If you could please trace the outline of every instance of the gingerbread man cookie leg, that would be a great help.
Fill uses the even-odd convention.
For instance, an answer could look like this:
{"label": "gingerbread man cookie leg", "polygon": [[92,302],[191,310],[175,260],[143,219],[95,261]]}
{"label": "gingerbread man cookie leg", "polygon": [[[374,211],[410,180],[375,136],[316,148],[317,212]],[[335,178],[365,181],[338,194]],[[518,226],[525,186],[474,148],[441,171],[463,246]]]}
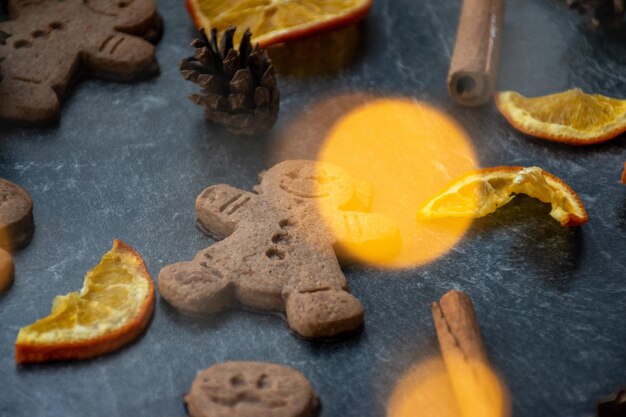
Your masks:
{"label": "gingerbread man cookie leg", "polygon": [[150,76],[158,72],[159,68],[154,58],[154,46],[143,39],[117,32],[110,32],[91,44],[84,54],[84,63],[90,73],[123,81],[128,81]]}
{"label": "gingerbread man cookie leg", "polygon": [[182,262],[166,266],[160,272],[158,278],[158,288],[161,296],[177,309],[186,314],[194,316],[205,316],[223,309],[231,305],[233,301],[233,287],[231,281],[221,272],[216,268],[200,265],[204,261],[197,262]]}
{"label": "gingerbread man cookie leg", "polygon": [[291,294],[287,301],[286,310],[289,326],[299,335],[306,338],[319,338],[332,337],[360,330],[363,326],[364,320],[364,308],[358,299],[345,290],[325,290],[309,292],[296,292]]}

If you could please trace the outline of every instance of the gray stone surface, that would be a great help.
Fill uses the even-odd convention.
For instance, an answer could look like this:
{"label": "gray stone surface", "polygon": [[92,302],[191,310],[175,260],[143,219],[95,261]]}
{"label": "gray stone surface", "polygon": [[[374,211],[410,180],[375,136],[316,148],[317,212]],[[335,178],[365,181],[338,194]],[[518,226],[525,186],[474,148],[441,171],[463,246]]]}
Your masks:
{"label": "gray stone surface", "polygon": [[[191,25],[181,1],[162,1],[158,3],[166,24],[165,35],[157,49],[162,75],[136,85],[97,81],[83,81],[66,101],[59,126],[31,129],[0,125],[0,176],[23,185],[33,196],[36,231],[31,245],[15,255],[16,282],[9,292],[0,298],[0,415],[37,417],[128,416],[174,417],[185,415],[181,399],[198,371],[223,360],[262,360],[290,365],[304,372],[323,401],[323,417],[383,417],[394,381],[412,364],[438,350],[428,304],[452,287],[464,290],[473,298],[490,358],[509,385],[515,416],[583,417],[592,415],[595,401],[626,383],[626,190],[618,181],[625,156],[624,137],[600,146],[577,149],[529,139],[511,129],[491,104],[478,110],[455,107],[446,97],[445,80],[460,1],[410,0],[377,0],[361,31],[361,48],[357,61],[337,73],[310,77],[281,76],[282,109],[277,126],[268,134],[254,138],[238,138],[206,124],[200,109],[185,98],[195,87],[182,79],[177,68],[179,59],[190,54]],[[421,268],[392,272],[360,267],[345,269],[351,288],[366,307],[366,328],[361,337],[335,344],[312,343],[293,337],[278,317],[242,312],[225,313],[206,321],[183,317],[159,298],[154,319],[144,337],[117,352],[90,361],[17,367],[13,359],[13,343],[19,328],[48,313],[53,296],[80,288],[84,274],[118,237],[141,251],[154,278],[167,263],[188,259],[211,242],[194,225],[193,201],[206,185],[222,182],[247,189],[256,182],[256,174],[284,157],[313,157],[315,133],[328,127],[314,124],[284,140],[290,124],[319,99],[338,92],[419,97],[451,113],[469,131],[483,165],[538,165],[564,178],[580,195],[589,210],[590,222],[579,229],[563,228],[549,218],[547,206],[526,198],[474,223],[470,232],[450,254]],[[626,41],[588,32],[583,19],[552,0],[509,1],[499,87],[532,95],[553,92],[576,86],[610,95],[626,97]]]}

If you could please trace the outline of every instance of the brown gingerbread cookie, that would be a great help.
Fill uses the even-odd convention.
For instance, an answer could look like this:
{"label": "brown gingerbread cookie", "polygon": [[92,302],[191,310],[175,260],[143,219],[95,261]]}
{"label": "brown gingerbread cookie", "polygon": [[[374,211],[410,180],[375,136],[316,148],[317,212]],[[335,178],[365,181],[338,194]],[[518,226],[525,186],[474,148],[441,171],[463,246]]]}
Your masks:
{"label": "brown gingerbread cookie", "polygon": [[[0,31],[0,45],[4,45],[6,44],[6,40],[10,37],[10,34]],[[2,70],[0,65],[0,68],[0,83],[2,80]],[[0,64],[3,61],[4,57],[0,56]],[[1,7],[1,3],[0,5]]]}
{"label": "brown gingerbread cookie", "polygon": [[34,227],[32,209],[32,200],[28,192],[21,187],[7,180],[0,178],[0,247],[10,251],[22,248],[30,242],[34,231]]}
{"label": "brown gingerbread cookie", "polygon": [[153,45],[141,38],[144,34],[155,37],[151,31],[159,22],[155,0],[11,0],[9,4],[10,21],[0,22],[0,30],[13,35],[4,45],[0,45],[0,56],[4,57],[3,66],[4,79],[0,86],[0,119],[14,122],[37,123],[49,122],[59,118],[60,102],[71,80],[81,71],[93,75],[123,81],[135,80],[158,73],[158,65],[155,58]]}
{"label": "brown gingerbread cookie", "polygon": [[14,266],[12,258],[10,254],[4,250],[0,248],[0,293],[7,289],[12,283],[14,279]]}
{"label": "brown gingerbread cookie", "polygon": [[300,372],[291,368],[276,364],[257,362],[228,362],[212,366],[197,375],[192,384],[190,392],[184,397],[189,415],[193,417],[312,417],[319,415],[320,404],[317,396],[306,377]]}
{"label": "brown gingerbread cookie", "polygon": [[[396,224],[384,216],[367,212],[371,203],[371,191],[367,184],[353,180],[345,170],[330,164],[299,160],[281,162],[261,175],[261,182],[252,193],[224,185],[214,185],[204,190],[196,199],[196,212],[199,223],[207,232],[223,240],[199,252],[191,262],[180,262],[161,269],[158,280],[159,291],[168,302],[185,313],[196,315],[207,315],[238,302],[246,306],[263,310],[286,311],[288,325],[301,336],[309,338],[329,337],[359,329],[363,324],[363,306],[348,290],[348,285],[336,258],[348,259],[350,255],[346,248],[374,246],[391,255],[399,250],[399,233]],[[331,208],[323,219],[318,208],[319,203]]]}

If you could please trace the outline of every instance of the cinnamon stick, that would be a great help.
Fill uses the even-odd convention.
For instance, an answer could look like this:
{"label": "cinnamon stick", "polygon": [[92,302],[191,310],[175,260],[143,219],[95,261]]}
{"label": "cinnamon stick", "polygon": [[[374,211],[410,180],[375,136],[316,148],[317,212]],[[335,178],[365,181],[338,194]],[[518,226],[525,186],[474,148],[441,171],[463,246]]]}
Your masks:
{"label": "cinnamon stick", "polygon": [[453,390],[462,417],[501,417],[510,415],[510,411],[504,387],[490,367],[478,324],[471,300],[468,295],[460,291],[452,290],[445,294],[439,301],[432,304],[432,312],[440,347]]}
{"label": "cinnamon stick", "polygon": [[504,12],[504,0],[464,0],[459,21],[456,40],[448,75],[448,91],[452,98],[459,104],[470,106],[474,106],[486,103],[491,97],[495,89],[500,53]]}

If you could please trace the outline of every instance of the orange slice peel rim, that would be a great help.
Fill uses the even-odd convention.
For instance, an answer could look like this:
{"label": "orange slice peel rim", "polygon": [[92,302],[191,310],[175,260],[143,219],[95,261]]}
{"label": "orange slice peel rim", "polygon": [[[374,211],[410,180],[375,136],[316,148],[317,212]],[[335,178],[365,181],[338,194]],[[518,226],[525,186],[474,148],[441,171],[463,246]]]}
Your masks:
{"label": "orange slice peel rim", "polygon": [[[504,118],[517,130],[530,136],[556,142],[580,146],[597,144],[616,138],[626,131],[626,100],[620,100],[596,94],[587,94],[579,89],[572,89],[562,92],[543,96],[528,98],[514,91],[502,91],[494,94],[494,100],[497,108]],[[567,123],[557,123],[546,119],[552,117],[559,117],[559,111],[567,113],[580,113],[580,117],[590,117],[592,120],[595,112],[605,116],[609,107],[623,107],[623,111],[617,111],[612,119],[599,124],[589,129],[580,129],[573,126],[576,120],[571,120]],[[541,106],[545,117],[541,118],[531,111],[533,106]],[[552,110],[547,102],[560,103],[566,107],[559,110],[555,105]],[[520,106],[522,102],[526,107]]]}
{"label": "orange slice peel rim", "polygon": [[[558,177],[538,167],[506,166],[499,166],[474,170],[448,184],[440,193],[422,205],[417,214],[418,219],[425,220],[452,217],[466,217],[475,218],[482,217],[495,211],[512,200],[518,194],[526,194],[545,203],[550,203],[552,207],[550,215],[564,226],[578,226],[588,222],[588,215],[584,206],[575,191]],[[448,210],[436,210],[435,206],[444,198],[450,197],[454,199],[454,195],[465,185],[470,185],[476,182],[489,183],[489,180],[497,180],[511,181],[500,188],[501,194],[495,197],[495,201],[490,200],[491,206],[478,207],[481,203],[477,202],[468,210],[461,210],[455,213]],[[493,185],[485,185],[487,191]],[[564,209],[564,205],[570,206]],[[493,190],[498,191],[496,186]]]}
{"label": "orange slice peel rim", "polygon": [[[114,240],[112,249],[103,256],[101,262],[85,274],[85,284],[80,292],[69,293],[64,296],[57,296],[53,302],[52,310],[49,315],[27,326],[21,328],[15,343],[15,359],[17,364],[78,359],[86,359],[116,350],[134,340],[145,330],[149,323],[154,309],[155,299],[155,289],[153,281],[140,254],[130,246],[118,240]],[[52,319],[55,314],[55,305],[65,297],[71,296],[80,297],[88,290],[87,283],[89,277],[104,263],[106,256],[118,256],[122,263],[131,268],[129,272],[134,277],[140,278],[139,282],[145,283],[144,296],[134,315],[124,322],[111,330],[98,331],[91,337],[78,337],[74,340],[38,341],[38,335],[29,334],[29,329],[43,321]]]}
{"label": "orange slice peel rim", "polygon": [[[254,28],[250,28],[253,35],[251,40],[253,44],[258,43],[261,48],[280,43],[287,42],[315,35],[330,30],[347,26],[360,20],[369,12],[373,0],[352,0],[352,5],[339,12],[285,27],[278,27],[265,32],[255,33]],[[185,0],[186,7],[194,23],[198,28],[203,27],[209,34],[212,27],[212,18],[203,12],[199,0]],[[238,32],[242,33],[250,26],[234,18],[216,26],[218,30],[222,31],[231,25],[240,28]],[[280,7],[281,0],[272,0],[267,7]],[[307,0],[302,0],[302,5],[306,4]]]}

